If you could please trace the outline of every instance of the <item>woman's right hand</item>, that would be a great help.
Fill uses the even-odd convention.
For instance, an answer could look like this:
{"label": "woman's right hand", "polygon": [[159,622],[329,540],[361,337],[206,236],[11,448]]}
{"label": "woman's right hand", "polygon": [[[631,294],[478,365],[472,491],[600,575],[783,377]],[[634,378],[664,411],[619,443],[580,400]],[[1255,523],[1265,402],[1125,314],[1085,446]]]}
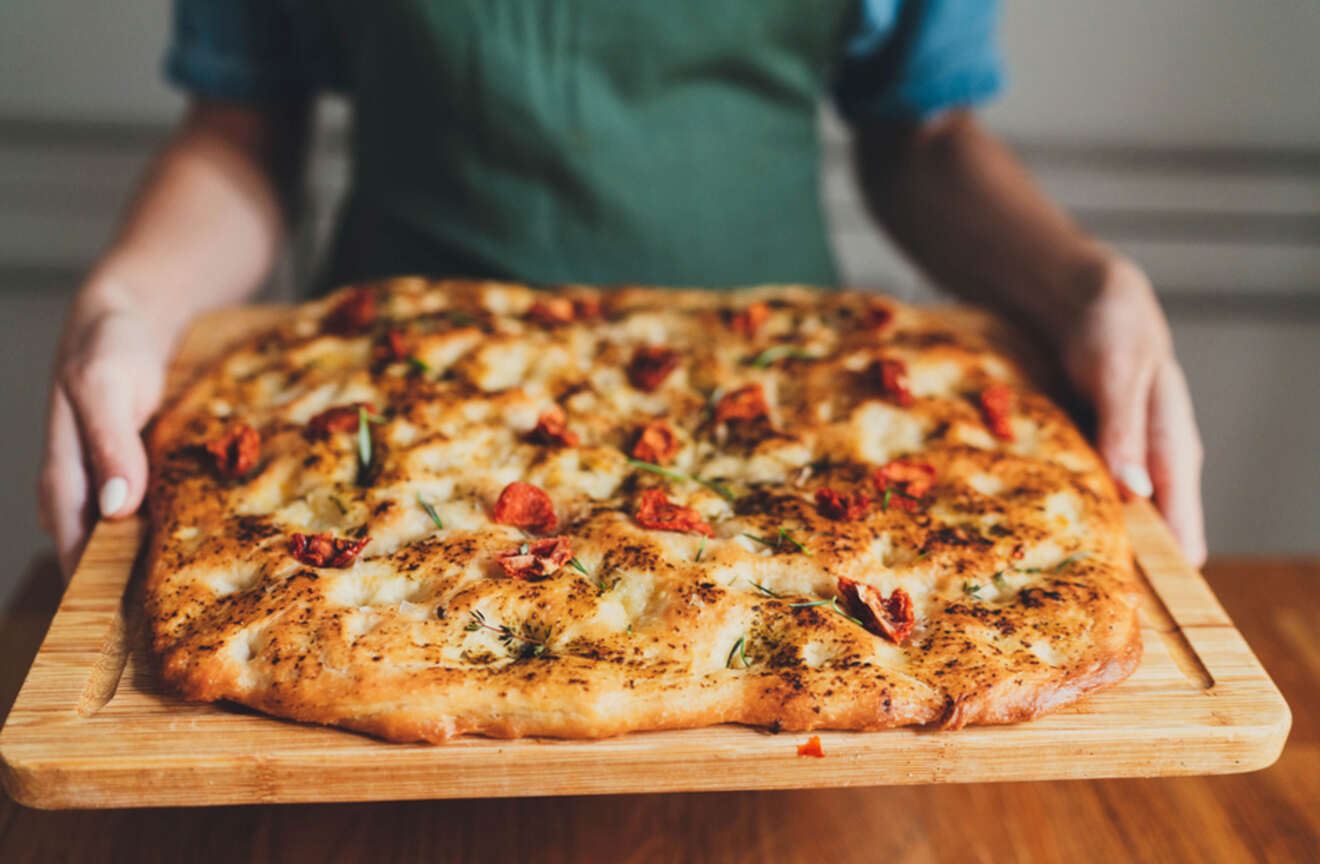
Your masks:
{"label": "woman's right hand", "polygon": [[135,512],[144,497],[148,475],[147,457],[140,433],[160,401],[173,333],[164,333],[139,302],[110,284],[84,288],[70,309],[56,358],[47,423],[45,452],[38,487],[38,502],[43,527],[54,539],[65,580],[71,576],[96,518],[123,518]]}

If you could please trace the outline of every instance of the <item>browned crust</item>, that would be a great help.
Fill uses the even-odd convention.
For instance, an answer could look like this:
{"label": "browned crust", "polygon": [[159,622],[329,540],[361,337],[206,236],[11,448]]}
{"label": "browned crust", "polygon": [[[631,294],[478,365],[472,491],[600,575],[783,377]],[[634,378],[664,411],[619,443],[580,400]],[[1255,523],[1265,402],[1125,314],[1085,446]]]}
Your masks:
{"label": "browned crust", "polygon": [[[968,520],[1000,514],[1017,532],[969,539],[895,510],[874,514],[866,526],[829,524],[782,488],[752,482],[743,492],[760,504],[725,518],[766,535],[787,520],[816,547],[812,558],[765,562],[724,536],[701,567],[617,514],[583,506],[552,490],[576,541],[594,554],[630,550],[623,570],[654,580],[651,598],[677,589],[686,599],[652,619],[629,610],[629,637],[603,635],[599,621],[612,597],[569,572],[532,584],[458,574],[458,562],[488,559],[503,540],[479,528],[409,541],[363,558],[404,579],[417,602],[453,616],[446,622],[409,620],[406,601],[352,603],[334,594],[366,576],[301,568],[282,551],[289,530],[316,530],[259,502],[296,503],[335,483],[360,524],[374,535],[411,532],[396,493],[387,508],[375,487],[407,489],[419,478],[399,471],[388,443],[373,489],[354,489],[345,472],[354,460],[351,443],[309,440],[287,406],[274,408],[257,385],[265,369],[281,383],[328,380],[312,363],[295,360],[324,340],[310,331],[335,298],[304,307],[290,322],[235,349],[164,410],[150,432],[152,525],[147,604],[165,679],[193,700],[233,700],[289,719],[342,726],[400,741],[444,741],[456,735],[594,737],[731,722],[794,730],[1006,723],[1036,718],[1128,676],[1141,658],[1135,593],[1116,492],[1096,458],[1060,411],[1028,388],[1010,362],[995,361],[1016,387],[1034,442],[1030,453],[930,439],[915,455],[938,464],[942,477],[933,497]],[[997,380],[977,364],[993,352],[970,332],[895,304],[897,322],[878,347],[919,363],[955,364],[963,377],[951,397],[920,399],[911,413],[927,428],[971,428],[981,421],[964,393]],[[829,594],[832,575],[846,575],[921,592],[919,630],[899,654],[827,609],[792,609],[787,601]],[[472,640],[453,620],[490,608],[539,610],[577,635],[542,658],[459,660],[425,639]],[[861,296],[776,288],[717,296],[629,289],[611,297],[615,319],[678,309],[709,329],[722,308],[767,297],[800,311],[872,302]],[[776,442],[815,440],[831,454],[852,443],[836,428],[800,422],[816,399],[837,399],[845,372],[819,361],[779,378]],[[196,448],[236,416],[250,417],[263,430],[263,464],[246,483],[226,485],[206,471]],[[532,295],[520,286],[413,281],[380,288],[397,313],[434,295],[480,315],[483,301],[527,305]],[[345,386],[370,386],[396,417],[424,423],[427,409],[405,378],[367,378],[365,337],[345,339],[332,357],[362,356],[341,373]],[[623,448],[637,418],[570,414],[597,459]],[[1085,541],[1054,534],[1037,510],[1054,493],[1071,494]],[[697,655],[743,631],[755,662],[736,676]],[[714,434],[695,422],[703,400],[674,393],[664,403],[684,424],[685,447]],[[880,571],[857,571],[875,531],[908,555]],[[847,461],[815,471],[818,482],[865,488],[867,473]],[[788,592],[781,601],[748,589],[746,575],[714,585],[719,566],[751,574]],[[476,337],[516,350],[499,315],[484,315]],[[1014,570],[1014,544],[1036,549],[1050,566]],[[970,475],[994,475],[1008,495],[983,494],[968,486]],[[481,370],[465,358],[454,365],[467,399]],[[516,387],[482,397],[502,411],[525,398]],[[746,376],[745,366],[716,356],[695,365]],[[670,488],[715,512],[712,492]],[[824,644],[824,665],[813,666],[804,643]],[[962,595],[970,576],[995,600]],[[596,354],[618,364],[628,352],[609,346]],[[544,456],[519,453],[532,471],[544,471]],[[1006,567],[1010,585],[986,581],[995,567]],[[706,453],[747,446],[735,436]],[[489,492],[474,486],[470,496],[488,506]],[[763,440],[748,455],[775,454]],[[1089,558],[1069,563],[1083,543]],[[918,568],[917,547],[932,566]]]}

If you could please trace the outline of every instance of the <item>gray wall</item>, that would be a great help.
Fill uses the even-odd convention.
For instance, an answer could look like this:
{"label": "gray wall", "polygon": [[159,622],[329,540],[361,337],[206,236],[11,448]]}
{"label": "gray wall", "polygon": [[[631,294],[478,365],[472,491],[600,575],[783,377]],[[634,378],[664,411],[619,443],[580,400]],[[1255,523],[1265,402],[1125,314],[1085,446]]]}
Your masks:
{"label": "gray wall", "polygon": [[[1198,406],[1208,448],[1206,491],[1212,553],[1318,551],[1320,408],[1314,376],[1320,367],[1320,86],[1320,4],[1313,0],[1105,0],[1007,0],[1002,42],[1010,65],[1010,90],[985,116],[1011,140],[1041,181],[1081,222],[1146,265],[1165,299]],[[0,376],[7,400],[0,474],[10,480],[11,494],[0,500],[0,538],[15,568],[42,544],[29,503],[39,447],[45,371],[63,308],[81,273],[104,243],[135,177],[182,102],[158,78],[159,60],[168,27],[168,0],[122,0],[114,5],[55,0],[7,0],[0,8]],[[844,271],[853,283],[884,286],[906,297],[927,298],[932,292],[886,243],[859,206],[845,158],[845,130],[825,116],[827,207]],[[301,256],[325,230],[344,180],[342,152],[328,143],[321,148],[313,178],[313,217],[285,274],[306,270]],[[342,126],[343,110],[327,112],[326,126]]]}

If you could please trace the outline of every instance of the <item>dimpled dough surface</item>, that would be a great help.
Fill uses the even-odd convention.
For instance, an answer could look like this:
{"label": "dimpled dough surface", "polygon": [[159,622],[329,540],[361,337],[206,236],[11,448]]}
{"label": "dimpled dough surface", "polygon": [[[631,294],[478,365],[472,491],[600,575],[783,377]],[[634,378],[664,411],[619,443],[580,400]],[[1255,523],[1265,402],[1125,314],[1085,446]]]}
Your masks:
{"label": "dimpled dough surface", "polygon": [[[167,407],[152,428],[151,535],[146,605],[164,677],[192,699],[236,701],[279,716],[366,731],[389,739],[441,742],[455,735],[601,737],[632,731],[736,722],[789,730],[1012,722],[1032,718],[1127,676],[1139,659],[1136,598],[1118,497],[1099,460],[1068,418],[978,334],[943,317],[870,294],[775,287],[718,292],[574,288],[543,292],[512,284],[401,279],[349,289],[298,308],[286,323],[230,352]],[[573,559],[542,578],[515,578],[500,562],[540,537],[493,518],[501,490],[516,481],[546,492]],[[840,588],[849,581],[912,601],[911,631],[896,641],[870,625]],[[635,514],[648,489],[696,512],[712,533],[644,528]],[[666,477],[628,461],[639,428],[659,417],[677,434]],[[292,553],[295,533],[369,541],[345,567],[313,566]],[[228,476],[207,448],[239,423],[259,432],[260,452],[242,476]],[[934,483],[919,497],[886,492],[875,471],[893,460],[919,461],[933,468]],[[630,383],[629,362],[644,344],[677,351],[676,365],[651,392]],[[369,404],[366,442],[356,429],[317,434],[307,424],[327,408]],[[716,420],[724,395],[759,383],[769,417]],[[851,519],[828,519],[813,496],[821,487],[869,498],[867,511]],[[1012,388],[1008,435],[995,433],[978,396],[996,384]],[[537,421],[557,404],[574,445],[536,435]],[[876,360],[901,360],[907,399],[877,381]]]}

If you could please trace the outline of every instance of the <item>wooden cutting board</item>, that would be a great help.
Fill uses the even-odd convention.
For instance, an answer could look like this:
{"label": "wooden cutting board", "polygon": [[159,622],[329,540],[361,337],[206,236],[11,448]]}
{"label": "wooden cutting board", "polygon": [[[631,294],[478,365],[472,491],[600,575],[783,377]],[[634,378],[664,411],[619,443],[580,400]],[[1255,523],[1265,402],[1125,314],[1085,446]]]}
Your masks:
{"label": "wooden cutting board", "polygon": [[[444,746],[390,744],[349,732],[282,721],[238,707],[188,703],[161,688],[149,665],[141,616],[141,576],[135,564],[146,528],[140,519],[98,525],[0,736],[4,786],[17,801],[40,808],[88,808],[790,788],[1225,773],[1260,769],[1278,758],[1292,721],[1287,704],[1200,576],[1185,562],[1159,516],[1147,502],[1133,502],[1126,515],[1146,596],[1141,612],[1145,659],[1129,680],[1056,714],[1025,724],[946,731],[821,732],[824,759],[796,755],[807,734],[774,734],[732,725],[691,730],[632,734],[602,741],[460,739]],[[281,309],[256,307],[213,314],[192,328],[169,378],[176,387],[231,341],[273,321]]]}

